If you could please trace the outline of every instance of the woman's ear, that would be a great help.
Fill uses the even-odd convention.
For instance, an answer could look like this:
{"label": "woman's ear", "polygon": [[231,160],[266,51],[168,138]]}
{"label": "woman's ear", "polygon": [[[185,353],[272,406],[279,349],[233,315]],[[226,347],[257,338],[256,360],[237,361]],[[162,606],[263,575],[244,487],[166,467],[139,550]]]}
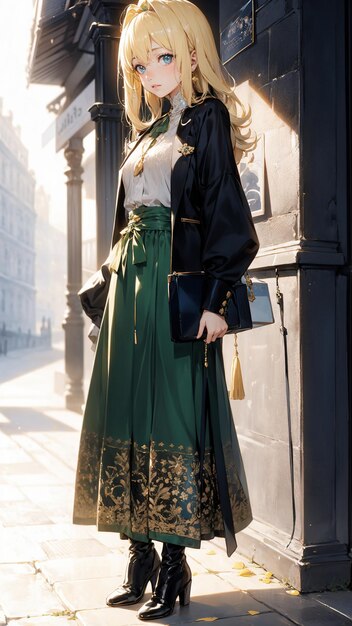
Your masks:
{"label": "woman's ear", "polygon": [[192,72],[196,69],[198,64],[197,61],[197,56],[195,48],[190,54],[191,64],[191,68]]}

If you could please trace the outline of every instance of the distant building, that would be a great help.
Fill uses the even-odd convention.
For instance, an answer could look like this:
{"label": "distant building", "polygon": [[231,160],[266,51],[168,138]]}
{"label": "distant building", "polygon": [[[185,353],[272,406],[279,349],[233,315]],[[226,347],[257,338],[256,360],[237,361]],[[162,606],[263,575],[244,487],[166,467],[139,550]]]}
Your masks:
{"label": "distant building", "polygon": [[65,308],[65,287],[67,279],[66,273],[67,253],[67,245],[66,234],[51,225],[49,221],[50,197],[40,186],[36,191],[35,196],[36,225],[35,236],[36,259],[35,263],[36,285],[36,313],[37,331],[39,333],[43,318],[50,319],[53,332],[60,330],[63,321]]}
{"label": "distant building", "polygon": [[0,98],[0,327],[10,331],[35,332],[35,222],[34,199],[35,180],[32,172],[28,171],[28,153],[21,140],[19,128],[13,126],[11,113],[5,115],[2,110],[2,101]]}

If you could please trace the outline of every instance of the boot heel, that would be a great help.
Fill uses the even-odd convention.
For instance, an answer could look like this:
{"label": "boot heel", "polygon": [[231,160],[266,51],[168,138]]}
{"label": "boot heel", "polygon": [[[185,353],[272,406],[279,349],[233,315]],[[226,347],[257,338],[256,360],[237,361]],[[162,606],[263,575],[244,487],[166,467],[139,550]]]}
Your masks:
{"label": "boot heel", "polygon": [[156,570],[152,575],[150,579],[151,586],[152,588],[153,593],[155,589],[158,576],[158,571],[160,570]]}
{"label": "boot heel", "polygon": [[179,601],[181,606],[184,606],[189,605],[190,601],[190,596],[192,579],[183,587],[179,594]]}

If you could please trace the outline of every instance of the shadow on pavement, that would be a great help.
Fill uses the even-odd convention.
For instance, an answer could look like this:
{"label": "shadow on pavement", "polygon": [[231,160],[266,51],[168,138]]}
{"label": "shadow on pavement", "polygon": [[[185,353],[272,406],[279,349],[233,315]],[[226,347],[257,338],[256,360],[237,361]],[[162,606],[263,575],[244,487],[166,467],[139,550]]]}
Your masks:
{"label": "shadow on pavement", "polygon": [[64,357],[64,351],[60,349],[54,348],[50,349],[46,348],[35,348],[33,349],[21,350],[9,352],[7,356],[0,356],[0,382],[6,382],[19,376],[24,375],[39,368],[43,367],[61,359]]}
{"label": "shadow on pavement", "polygon": [[0,412],[10,421],[1,424],[1,431],[6,434],[9,435],[20,432],[56,432],[60,431],[63,432],[68,431],[73,432],[75,430],[61,421],[46,415],[41,411],[27,407],[1,407]]}

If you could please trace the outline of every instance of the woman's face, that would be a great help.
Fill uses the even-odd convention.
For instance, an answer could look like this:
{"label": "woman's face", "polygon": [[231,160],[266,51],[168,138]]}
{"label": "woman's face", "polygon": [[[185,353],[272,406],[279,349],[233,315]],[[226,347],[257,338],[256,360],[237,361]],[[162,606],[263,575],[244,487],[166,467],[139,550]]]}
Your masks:
{"label": "woman's face", "polygon": [[145,90],[161,98],[174,95],[180,90],[181,75],[177,68],[175,58],[172,52],[166,48],[160,46],[156,42],[152,41],[152,48],[148,58],[147,64],[145,64],[138,59],[138,57],[133,57],[132,64]]}

